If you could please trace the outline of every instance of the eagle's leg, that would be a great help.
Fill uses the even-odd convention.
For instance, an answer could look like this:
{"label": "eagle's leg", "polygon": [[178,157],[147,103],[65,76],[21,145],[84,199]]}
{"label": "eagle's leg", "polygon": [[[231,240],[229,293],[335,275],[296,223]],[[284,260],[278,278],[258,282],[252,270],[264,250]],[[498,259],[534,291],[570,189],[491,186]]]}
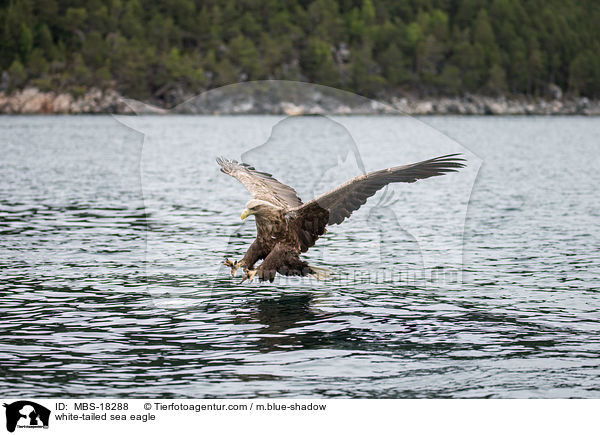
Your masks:
{"label": "eagle's leg", "polygon": [[286,276],[297,275],[304,276],[311,273],[310,265],[299,258],[299,253],[296,249],[284,244],[278,243],[252,275],[252,279],[256,274],[260,281],[268,281],[272,282],[278,272]]}
{"label": "eagle's leg", "polygon": [[228,259],[223,263],[227,266],[231,268],[231,275],[235,276],[237,269],[241,268],[248,269],[252,269],[257,261],[264,259],[266,255],[265,250],[262,245],[258,240],[255,240],[250,246],[243,258],[239,261],[234,262]]}

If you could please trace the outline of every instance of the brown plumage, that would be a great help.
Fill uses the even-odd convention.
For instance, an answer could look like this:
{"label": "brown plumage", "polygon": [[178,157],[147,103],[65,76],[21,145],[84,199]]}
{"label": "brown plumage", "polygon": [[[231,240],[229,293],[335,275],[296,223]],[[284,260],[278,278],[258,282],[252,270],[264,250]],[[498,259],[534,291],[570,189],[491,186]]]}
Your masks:
{"label": "brown plumage", "polygon": [[[241,260],[235,263],[228,260],[224,263],[232,268],[232,276],[240,266],[246,270],[246,278],[252,280],[257,273],[259,279],[273,281],[277,272],[286,275],[310,275],[320,278],[327,277],[326,269],[310,266],[298,256],[313,246],[318,238],[325,233],[327,225],[340,224],[377,192],[389,183],[400,182],[412,183],[418,180],[453,172],[464,166],[464,160],[457,154],[450,154],[420,162],[381,170],[358,176],[304,204],[302,202],[294,189],[280,182],[267,173],[259,171],[247,164],[218,158],[217,162],[221,167],[221,171],[234,177],[244,184],[254,199],[248,202],[242,215],[242,219],[252,214],[256,217],[257,237]],[[258,260],[264,260],[257,269],[253,267]]]}

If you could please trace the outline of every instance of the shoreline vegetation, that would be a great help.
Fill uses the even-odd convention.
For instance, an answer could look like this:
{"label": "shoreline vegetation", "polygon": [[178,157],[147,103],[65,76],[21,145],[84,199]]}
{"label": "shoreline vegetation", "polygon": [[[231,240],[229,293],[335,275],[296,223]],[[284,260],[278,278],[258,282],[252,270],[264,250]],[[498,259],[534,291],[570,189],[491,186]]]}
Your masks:
{"label": "shoreline vegetation", "polygon": [[0,114],[201,114],[209,115],[252,114],[295,115],[318,114],[343,115],[364,115],[387,114],[426,115],[571,115],[600,116],[600,100],[591,100],[585,97],[572,97],[545,99],[522,96],[518,97],[493,97],[481,95],[468,95],[457,97],[429,97],[393,96],[388,101],[368,100],[368,104],[350,106],[338,101],[324,98],[318,91],[307,96],[300,102],[277,99],[259,100],[250,96],[245,97],[220,95],[217,102],[196,98],[184,98],[183,103],[170,108],[161,107],[135,100],[124,98],[114,90],[103,91],[93,87],[83,94],[76,96],[69,93],[45,92],[33,87],[28,87],[9,94],[0,91]]}
{"label": "shoreline vegetation", "polygon": [[0,113],[138,113],[142,112],[215,113],[380,113],[390,109],[381,104],[325,106],[320,100],[274,98],[262,101],[224,98],[221,104],[188,104],[188,98],[212,92],[232,84],[277,81],[315,83],[382,102],[406,114],[600,115],[600,3],[590,0],[463,0],[459,1],[415,0],[404,2],[389,0],[292,0],[285,2],[240,0],[68,0],[10,0],[0,4]]}
{"label": "shoreline vegetation", "polygon": [[471,0],[452,1],[438,0],[291,0],[287,1],[219,0],[10,0],[0,4],[0,113],[132,113],[149,112],[208,113],[379,113],[391,110],[380,104],[324,107],[318,98],[299,101],[273,98],[261,102],[233,100],[214,105],[187,104],[188,99],[236,83],[278,81],[314,83],[380,101],[401,112],[413,115],[445,114],[488,115],[600,115],[600,3],[592,0]]}

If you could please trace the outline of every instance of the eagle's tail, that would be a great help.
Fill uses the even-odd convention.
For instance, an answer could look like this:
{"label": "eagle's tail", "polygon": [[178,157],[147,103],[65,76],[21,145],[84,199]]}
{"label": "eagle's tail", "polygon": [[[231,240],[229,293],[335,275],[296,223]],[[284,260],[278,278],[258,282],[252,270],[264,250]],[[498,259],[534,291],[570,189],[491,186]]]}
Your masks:
{"label": "eagle's tail", "polygon": [[321,267],[313,266],[309,266],[310,270],[309,274],[318,280],[324,280],[328,278],[332,275],[332,271],[329,269]]}

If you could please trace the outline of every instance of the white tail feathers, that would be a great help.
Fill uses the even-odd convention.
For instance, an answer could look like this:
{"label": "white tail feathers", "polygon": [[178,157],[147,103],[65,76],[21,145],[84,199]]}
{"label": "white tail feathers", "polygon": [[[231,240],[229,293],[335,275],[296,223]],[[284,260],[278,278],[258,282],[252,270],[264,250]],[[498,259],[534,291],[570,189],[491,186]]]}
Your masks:
{"label": "white tail feathers", "polygon": [[318,280],[324,280],[328,278],[332,275],[332,271],[331,270],[326,268],[313,266],[309,266],[311,271],[309,274]]}

